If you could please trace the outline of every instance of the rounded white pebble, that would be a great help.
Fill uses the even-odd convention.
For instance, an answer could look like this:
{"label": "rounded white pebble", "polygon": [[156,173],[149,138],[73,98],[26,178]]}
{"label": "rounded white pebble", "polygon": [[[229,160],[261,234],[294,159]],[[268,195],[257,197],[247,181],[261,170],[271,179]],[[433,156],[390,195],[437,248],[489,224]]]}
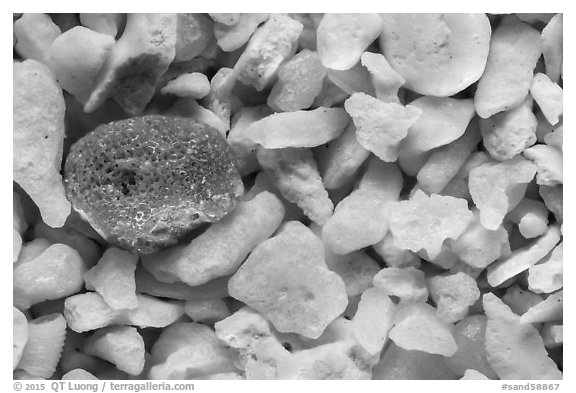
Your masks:
{"label": "rounded white pebble", "polygon": [[485,14],[383,14],[383,32],[380,36],[380,47],[393,68],[406,79],[406,87],[420,94],[442,97],[451,96],[463,90],[481,77],[487,62],[491,32],[489,20]]}
{"label": "rounded white pebble", "polygon": [[210,83],[204,74],[195,72],[181,75],[175,79],[168,82],[161,90],[161,94],[172,94],[181,97],[187,97],[197,99],[204,98],[210,91]]}

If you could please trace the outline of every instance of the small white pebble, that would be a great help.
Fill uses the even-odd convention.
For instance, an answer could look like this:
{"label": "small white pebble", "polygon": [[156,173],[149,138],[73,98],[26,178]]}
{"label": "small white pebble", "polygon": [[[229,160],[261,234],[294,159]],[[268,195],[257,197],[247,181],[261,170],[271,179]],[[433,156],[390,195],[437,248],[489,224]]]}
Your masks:
{"label": "small white pebble", "polygon": [[535,265],[529,268],[528,273],[528,279],[529,289],[536,293],[551,293],[563,287],[563,243],[560,243],[547,257],[543,259],[541,263]]}
{"label": "small white pebble", "polygon": [[550,295],[545,299],[527,310],[521,317],[521,322],[526,323],[533,323],[548,322],[562,320],[563,314],[563,289]]}
{"label": "small white pebble", "polygon": [[394,102],[399,103],[398,90],[404,85],[405,79],[391,67],[388,61],[383,55],[370,52],[364,52],[361,57],[361,64],[370,72],[376,95],[378,99],[384,102]]}
{"label": "small white pebble", "polygon": [[145,356],[144,342],[136,328],[124,326],[113,326],[108,328],[100,329],[86,340],[84,346],[85,353],[99,357],[112,363],[120,370],[125,372],[130,375],[138,375],[144,370]]}
{"label": "small white pebble", "polygon": [[325,13],[317,29],[317,46],[319,55],[323,65],[328,68],[339,70],[346,70],[351,68],[358,63],[363,52],[382,32],[382,20],[378,14],[344,13]]}
{"label": "small white pebble", "polygon": [[210,91],[210,83],[205,75],[201,73],[196,72],[194,73],[188,73],[180,75],[175,79],[168,82],[161,90],[161,94],[172,94],[181,97],[186,97],[196,99],[200,99],[206,96]]}
{"label": "small white pebble", "polygon": [[539,32],[526,23],[522,22],[515,16],[511,15],[505,17],[491,35],[489,55],[485,70],[479,81],[474,98],[476,109],[480,117],[485,119],[499,112],[513,108],[523,101],[529,91],[533,76],[533,72],[538,60],[542,53],[542,46]]}
{"label": "small white pebble", "polygon": [[548,228],[548,210],[543,202],[531,199],[524,198],[507,216],[510,220],[518,225],[518,229],[523,237],[528,239],[537,237],[545,233]]}
{"label": "small white pebble", "polygon": [[38,61],[49,67],[51,62],[50,53],[50,47],[53,41],[62,33],[60,29],[47,14],[37,13],[24,13],[14,24],[14,34],[16,41],[14,48],[24,59],[33,59]]}
{"label": "small white pebble", "polygon": [[125,23],[126,14],[116,13],[80,13],[79,18],[82,25],[96,32],[108,35],[115,38],[123,23]]}
{"label": "small white pebble", "polygon": [[33,320],[28,323],[28,339],[18,366],[18,368],[23,370],[36,377],[49,378],[54,374],[58,365],[60,359],[66,336],[66,322],[62,314],[57,313],[43,316]]}
{"label": "small white pebble", "polygon": [[62,376],[62,380],[98,380],[98,378],[96,377],[91,373],[85,370],[80,368],[76,368],[76,369],[70,371],[66,373]]}
{"label": "small white pebble", "polygon": [[457,345],[451,332],[451,326],[437,317],[435,308],[425,303],[417,303],[404,308],[400,309],[396,315],[394,327],[390,330],[389,337],[397,345],[407,350],[414,350],[446,356],[451,356],[455,354],[457,350]]}
{"label": "small white pebble", "polygon": [[562,378],[562,374],[555,363],[546,352],[542,338],[539,333],[531,324],[522,322],[519,316],[515,314],[497,297],[491,293],[483,295],[483,305],[487,318],[487,322],[485,338],[486,356],[490,365],[501,379],[525,380],[534,378],[551,380]]}
{"label": "small white pebble", "polygon": [[448,322],[454,323],[464,318],[467,314],[469,309],[480,297],[480,291],[475,279],[464,273],[458,273],[446,276],[438,275],[429,279],[431,296],[437,305],[437,313],[440,318]]}
{"label": "small white pebble", "polygon": [[239,22],[240,18],[241,18],[241,14],[237,13],[209,13],[209,15],[215,22],[225,24],[223,25],[231,26]]}
{"label": "small white pebble", "polygon": [[542,50],[546,67],[546,73],[552,81],[557,82],[559,81],[562,71],[563,53],[563,13],[558,13],[552,17],[542,31],[541,35],[542,41]]}
{"label": "small white pebble", "polygon": [[530,92],[542,112],[547,120],[552,125],[556,125],[563,113],[563,90],[559,85],[551,81],[547,75],[538,72],[534,77],[530,88]]}
{"label": "small white pebble", "polygon": [[231,314],[224,300],[217,298],[212,299],[200,300],[190,300],[185,303],[184,308],[184,313],[190,317],[195,322],[212,324],[226,318]]}
{"label": "small white pebble", "polygon": [[562,150],[552,146],[538,144],[524,151],[523,155],[534,163],[537,168],[536,183],[540,185],[553,186],[563,183],[563,155]]}
{"label": "small white pebble", "polygon": [[437,194],[427,195],[418,189],[410,200],[391,203],[388,212],[390,228],[397,246],[416,252],[421,250],[425,250],[429,259],[434,260],[442,250],[442,244],[448,238],[456,239],[462,234],[475,217],[468,208],[467,200]]}
{"label": "small white pebble", "polygon": [[563,324],[558,322],[546,322],[542,327],[540,331],[544,344],[546,348],[555,348],[559,347],[563,345]]}
{"label": "small white pebble", "polygon": [[495,287],[501,284],[507,280],[526,270],[537,263],[551,251],[560,240],[560,229],[556,226],[550,226],[547,232],[532,243],[519,249],[514,250],[508,258],[495,262],[488,267],[487,278],[490,285]]}
{"label": "small white pebble", "polygon": [[398,297],[402,305],[417,303],[425,303],[428,299],[428,290],[424,276],[424,272],[413,267],[399,268],[395,267],[383,268],[373,279],[374,286],[380,289],[388,295]]}
{"label": "small white pebble", "polygon": [[138,260],[138,256],[117,248],[111,246],[102,256],[97,265],[88,271],[84,277],[87,290],[95,290],[100,293],[108,305],[114,309],[133,309],[139,306],[136,295],[136,287],[134,275]]}
{"label": "small white pebble", "polygon": [[370,288],[363,293],[359,302],[357,311],[352,322],[354,334],[359,343],[371,354],[376,354],[380,352],[385,344],[388,340],[388,333],[393,325],[397,307],[391,300],[385,291],[379,288]]}
{"label": "small white pebble", "polygon": [[459,380],[490,380],[485,375],[473,369],[469,369],[467,371],[466,369],[464,376]]}
{"label": "small white pebble", "polygon": [[522,315],[529,309],[543,301],[542,295],[534,293],[529,290],[523,289],[517,285],[513,285],[506,290],[506,292],[502,298],[503,302],[515,313],[518,315]]}

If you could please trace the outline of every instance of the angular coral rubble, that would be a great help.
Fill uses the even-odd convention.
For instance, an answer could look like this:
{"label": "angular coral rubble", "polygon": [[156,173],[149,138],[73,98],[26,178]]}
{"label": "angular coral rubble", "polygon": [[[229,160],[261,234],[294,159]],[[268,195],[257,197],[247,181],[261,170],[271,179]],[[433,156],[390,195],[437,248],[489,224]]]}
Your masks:
{"label": "angular coral rubble", "polygon": [[187,379],[220,380],[295,379],[551,380],[563,378],[563,14],[280,14],[270,13],[152,14],[24,14],[14,14],[13,113],[13,379],[105,380],[110,379]]}

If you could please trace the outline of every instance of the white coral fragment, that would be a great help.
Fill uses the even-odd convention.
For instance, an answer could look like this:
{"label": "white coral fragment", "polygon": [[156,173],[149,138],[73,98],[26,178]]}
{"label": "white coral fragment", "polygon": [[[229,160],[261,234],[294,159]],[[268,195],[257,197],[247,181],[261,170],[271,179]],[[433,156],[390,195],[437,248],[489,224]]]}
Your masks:
{"label": "white coral fragment", "polygon": [[273,379],[279,377],[282,369],[291,356],[289,352],[282,346],[278,339],[271,331],[268,321],[259,313],[248,307],[243,307],[227,318],[215,324],[216,337],[233,349],[238,359],[238,364],[244,371],[246,379]]}
{"label": "white coral fragment", "polygon": [[51,63],[50,51],[50,47],[54,40],[62,33],[60,28],[53,22],[49,15],[41,13],[24,13],[14,24],[14,35],[16,42],[14,49],[25,59],[33,59],[49,67]]}
{"label": "white coral fragment", "polygon": [[537,139],[536,133],[537,127],[537,120],[532,111],[532,99],[529,97],[521,104],[514,108],[507,111],[497,113],[489,118],[480,120],[480,127],[483,139],[483,143],[486,149],[494,159],[502,161],[512,158],[534,144]]}
{"label": "white coral fragment", "polygon": [[384,261],[388,267],[407,267],[409,266],[420,267],[420,258],[414,253],[408,250],[398,247],[395,242],[392,234],[389,230],[382,240],[372,246],[374,250]]}
{"label": "white coral fragment", "polygon": [[553,186],[563,183],[563,154],[561,150],[555,147],[546,145],[538,144],[524,151],[523,155],[534,163],[537,168],[536,183],[540,185]]}
{"label": "white coral fragment", "polygon": [[437,315],[442,319],[448,322],[454,323],[464,318],[468,313],[469,307],[473,305],[480,297],[480,291],[475,279],[464,273],[460,273],[444,276],[439,275],[433,277],[429,280],[431,297],[437,305]]}
{"label": "white coral fragment", "polygon": [[260,168],[256,155],[258,144],[247,137],[245,131],[251,124],[273,113],[267,106],[263,105],[264,106],[246,107],[239,108],[234,114],[232,118],[230,131],[227,136],[227,141],[230,147],[233,151],[238,161],[238,167],[241,175],[246,175],[256,171]]}
{"label": "white coral fragment", "polygon": [[563,222],[563,185],[555,186],[549,186],[541,185],[539,188],[539,193],[543,200],[547,208],[553,213],[557,220],[561,223]]}
{"label": "white coral fragment", "polygon": [[557,84],[551,81],[547,75],[538,72],[534,77],[530,88],[530,92],[548,122],[552,125],[556,125],[563,113],[563,89]]}
{"label": "white coral fragment", "polygon": [[32,199],[39,209],[44,222],[53,227],[62,227],[71,211],[71,206],[65,195],[65,191],[60,172],[65,134],[64,118],[65,106],[62,90],[47,67],[34,60],[13,63],[13,178]]}
{"label": "white coral fragment", "polygon": [[557,126],[554,130],[548,133],[543,137],[544,143],[548,144],[547,145],[555,147],[561,150],[563,150],[563,126],[562,124],[558,126]]}
{"label": "white coral fragment", "polygon": [[99,330],[91,336],[86,339],[84,346],[85,353],[96,356],[108,361],[113,364],[120,370],[125,372],[130,375],[136,376],[141,374],[144,368],[145,358],[145,354],[144,341],[138,332],[135,327],[119,326],[114,326]]}
{"label": "white coral fragment", "polygon": [[213,23],[206,15],[197,13],[179,13],[176,17],[176,36],[174,62],[183,62],[191,60],[200,55],[205,56],[209,58],[211,49],[215,47],[213,29]]}
{"label": "white coral fragment", "polygon": [[165,301],[146,295],[137,294],[138,308],[131,310],[116,310],[110,307],[98,293],[92,292],[75,295],[67,298],[64,305],[64,314],[69,327],[73,330],[79,333],[97,329],[111,325],[120,324],[126,324],[141,327],[164,327],[174,322],[183,315],[183,303],[176,301]]}
{"label": "white coral fragment", "polygon": [[274,85],[267,99],[268,104],[273,110],[289,112],[309,108],[322,89],[322,85],[326,72],[316,52],[304,49],[280,66],[278,72],[278,80]]}
{"label": "white coral fragment", "polygon": [[210,16],[215,22],[230,26],[237,24],[240,20],[243,14],[237,13],[209,13]]}
{"label": "white coral fragment", "polygon": [[415,303],[425,303],[428,299],[428,290],[424,276],[424,272],[414,267],[410,266],[405,268],[391,267],[383,269],[375,275],[373,281],[374,287],[378,288],[384,293],[388,295],[398,297],[401,305],[405,305]]}
{"label": "white coral fragment", "polygon": [[382,20],[378,14],[346,13],[325,13],[317,29],[317,48],[322,63],[325,67],[337,70],[346,70],[351,68],[358,63],[363,52],[382,32]]}
{"label": "white coral fragment", "polygon": [[418,172],[417,177],[419,187],[424,191],[428,193],[440,193],[458,173],[472,152],[479,143],[481,138],[476,123],[472,123],[468,128],[463,135],[453,142],[435,149],[422,167]]}
{"label": "white coral fragment", "polygon": [[28,331],[28,321],[25,315],[17,308],[13,307],[13,370],[16,368],[21,358],[28,339],[29,332]]}
{"label": "white coral fragment", "polygon": [[456,238],[461,235],[473,219],[473,215],[468,208],[467,200],[434,194],[429,197],[424,192],[417,190],[410,200],[390,204],[388,217],[391,231],[394,236],[395,243],[400,247],[414,251],[425,250],[431,259],[435,259],[440,252],[444,241],[448,238]]}
{"label": "white coral fragment", "polygon": [[542,43],[542,50],[546,67],[546,73],[553,82],[558,82],[562,73],[563,55],[563,14],[559,13],[552,17],[542,31],[541,35]]}
{"label": "white coral fragment", "polygon": [[352,322],[352,328],[355,336],[359,343],[371,354],[376,354],[380,352],[388,339],[388,333],[393,325],[397,307],[385,292],[379,288],[370,288],[363,293],[359,302],[357,311]]}
{"label": "white coral fragment", "polygon": [[344,130],[349,120],[348,114],[342,108],[327,108],[321,107],[313,110],[303,110],[281,113],[275,113],[253,123],[242,132],[243,137],[261,145],[268,149],[277,149],[291,147],[314,147],[330,141],[338,137]]}
{"label": "white coral fragment", "polygon": [[114,309],[133,309],[137,307],[138,303],[136,295],[135,272],[139,257],[119,248],[112,247],[105,251],[97,265],[88,271],[84,276],[87,290],[96,290],[103,298],[106,303]]}
{"label": "white coral fragment", "polygon": [[208,109],[214,113],[224,124],[226,132],[230,129],[230,119],[233,107],[238,100],[237,97],[233,96],[232,91],[236,84],[236,76],[234,72],[231,68],[221,67],[212,78],[210,82],[210,88],[209,93],[206,99]]}
{"label": "white coral fragment", "polygon": [[515,315],[504,303],[493,294],[489,293],[483,296],[483,306],[488,319],[486,330],[486,356],[491,366],[501,379],[525,380],[536,379],[550,380],[555,379],[562,379],[562,375],[555,363],[547,355],[542,338],[538,332],[531,324],[522,322],[519,316]]}
{"label": "white coral fragment", "polygon": [[79,18],[82,25],[98,33],[105,34],[114,38],[115,38],[123,23],[125,23],[126,14],[116,13],[80,13]]}
{"label": "white coral fragment", "polygon": [[563,345],[563,324],[556,322],[549,322],[544,324],[540,331],[543,340],[546,348],[555,348],[559,347]]}
{"label": "white coral fragment", "polygon": [[291,221],[283,226],[276,236],[261,243],[251,254],[230,280],[228,286],[230,295],[259,311],[281,332],[294,332],[312,338],[318,338],[329,323],[344,311],[348,302],[344,283],[338,275],[328,269],[324,260],[324,252],[322,243],[309,229],[299,222]]}
{"label": "white coral fragment", "polygon": [[471,120],[475,114],[472,99],[441,98],[426,96],[417,99],[411,102],[410,106],[420,109],[421,113],[417,120],[410,128],[406,137],[401,144],[400,154],[405,151],[410,152],[425,152],[441,146],[447,145],[461,137],[465,132]]}
{"label": "white coral fragment", "polygon": [[354,176],[371,153],[360,145],[356,137],[356,129],[353,122],[349,122],[348,126],[342,134],[336,139],[329,142],[325,149],[320,148],[316,155],[319,169],[324,185],[327,190],[335,190],[351,182]]}
{"label": "white coral fragment", "polygon": [[237,23],[231,24],[230,25],[221,23],[214,24],[214,34],[217,40],[218,45],[224,52],[232,52],[242,47],[250,38],[260,24],[268,20],[270,15],[266,13],[240,13]]}
{"label": "white coral fragment", "polygon": [[520,203],[525,193],[527,185],[533,178],[537,169],[532,163],[521,156],[516,157],[500,163],[488,162],[476,167],[470,171],[468,183],[471,196],[473,200],[480,212],[480,221],[485,228],[492,230],[498,229],[505,215]]}
{"label": "white coral fragment", "polygon": [[122,35],[111,50],[110,54],[95,80],[90,96],[84,107],[85,112],[92,112],[102,104],[108,97],[113,97],[124,110],[130,114],[135,115],[141,114],[155,93],[156,85],[174,58],[176,49],[176,14],[156,14],[134,13],[128,15],[125,29]]}
{"label": "white coral fragment", "polygon": [[528,239],[537,237],[545,233],[548,228],[548,210],[544,203],[538,200],[524,198],[507,216],[512,222],[518,225],[519,232],[524,238]]}
{"label": "white coral fragment", "polygon": [[379,41],[383,52],[393,68],[406,79],[406,87],[420,94],[441,97],[453,96],[478,80],[484,71],[488,55],[491,32],[489,20],[485,14],[441,14],[408,13],[404,14],[382,14],[383,31]]}
{"label": "white coral fragment", "polygon": [[51,67],[57,80],[64,90],[74,95],[77,99],[83,103],[87,100],[91,91],[92,85],[97,75],[104,63],[110,51],[115,43],[114,38],[108,35],[99,33],[84,27],[76,26],[57,37],[50,47]]}
{"label": "white coral fragment", "polygon": [[483,374],[473,369],[466,369],[464,376],[459,380],[488,380],[490,379]]}
{"label": "white coral fragment", "polygon": [[563,316],[563,289],[548,296],[547,298],[528,309],[521,317],[521,321],[524,323],[535,323],[548,322],[562,320]]}
{"label": "white coral fragment", "polygon": [[374,276],[380,269],[378,263],[362,250],[355,251],[344,255],[332,253],[329,249],[325,249],[326,257],[326,263],[329,269],[340,275],[345,284],[347,295],[350,297],[359,295],[372,286],[372,280]]}
{"label": "white coral fragment", "polygon": [[351,193],[338,204],[333,214],[324,225],[322,232],[323,241],[330,250],[338,254],[345,254],[376,243],[383,238],[388,228],[386,213],[387,205],[398,200],[403,184],[401,173],[397,166],[392,163],[385,163],[377,159],[373,159],[361,180],[358,188]]}
{"label": "white coral fragment", "polygon": [[330,95],[333,97],[325,97],[326,100],[329,100],[334,104],[341,101],[341,93],[346,94],[343,98],[354,93],[359,92],[367,94],[371,96],[375,96],[375,90],[371,80],[371,76],[367,69],[360,64],[362,63],[357,63],[355,66],[347,70],[341,70],[327,69],[327,80],[333,83],[332,88],[326,89],[325,93]]}
{"label": "white coral fragment", "polygon": [[267,149],[259,148],[257,155],[260,165],[270,176],[273,183],[287,201],[294,203],[299,206],[307,217],[322,226],[332,215],[333,205],[323,184],[314,158],[310,149],[301,148]]}
{"label": "white coral fragment", "polygon": [[503,302],[515,313],[519,315],[523,315],[525,313],[531,308],[543,301],[542,295],[537,294],[528,290],[522,289],[516,284],[509,287],[506,292],[502,298]]}
{"label": "white coral fragment", "polygon": [[397,345],[402,348],[408,350],[416,350],[433,354],[437,354],[445,356],[452,356],[457,350],[457,345],[451,332],[450,326],[436,315],[436,309],[428,304],[422,303],[417,303],[399,310],[396,315],[394,327],[390,330],[389,335],[390,339]]}
{"label": "white coral fragment", "polygon": [[364,93],[354,93],[343,105],[352,118],[356,127],[356,134],[358,141],[363,147],[372,152],[382,160],[388,162],[397,161],[397,149],[400,141],[406,137],[408,130],[417,120],[421,114],[421,110],[411,105],[403,106],[396,103],[385,103]]}
{"label": "white coral fragment", "polygon": [[405,84],[405,79],[391,67],[388,61],[383,55],[370,52],[364,52],[361,57],[361,64],[370,72],[372,83],[374,86],[376,97],[383,102],[394,102],[399,103],[398,91]]}
{"label": "white coral fragment", "polygon": [[218,116],[215,113],[201,105],[195,100],[188,97],[178,99],[168,111],[169,114],[180,116],[189,117],[206,124],[216,129],[224,136],[228,130],[228,125]]}
{"label": "white coral fragment", "polygon": [[96,377],[91,373],[81,368],[76,368],[62,375],[62,380],[98,380],[98,378]]}
{"label": "white coral fragment", "polygon": [[53,244],[34,258],[26,259],[23,251],[20,260],[14,264],[13,275],[13,284],[14,302],[18,307],[28,308],[32,305],[48,300],[60,299],[78,292],[83,286],[86,266],[77,251],[64,244]]}
{"label": "white coral fragment", "polygon": [[548,256],[539,263],[529,268],[528,273],[528,284],[530,290],[536,293],[550,293],[562,288],[563,286],[563,243],[560,243]]}
{"label": "white coral fragment", "polygon": [[508,234],[504,227],[500,226],[494,230],[489,230],[482,225],[476,213],[475,218],[461,235],[450,243],[450,248],[459,258],[464,263],[473,268],[482,269],[502,257],[508,257],[511,252],[509,241]]}
{"label": "white coral fragment", "polygon": [[185,73],[170,81],[161,90],[161,94],[172,94],[181,97],[187,97],[195,99],[199,99],[205,97],[210,91],[210,83],[205,75],[201,73]]}
{"label": "white coral fragment", "polygon": [[272,14],[263,26],[259,27],[250,39],[246,48],[234,66],[234,70],[239,81],[247,85],[252,85],[256,90],[261,91],[272,82],[276,74],[281,63],[293,55],[297,47],[298,38],[304,26],[301,23],[285,15],[279,14]]}
{"label": "white coral fragment", "polygon": [[213,224],[204,232],[192,240],[190,244],[173,247],[143,258],[143,264],[158,278],[166,282],[180,281],[194,286],[206,283],[215,278],[232,274],[241,264],[249,253],[261,242],[271,236],[278,227],[283,219],[285,210],[278,198],[269,192],[263,192],[256,195],[253,199],[241,202],[234,211],[221,220]]}
{"label": "white coral fragment", "polygon": [[194,322],[212,324],[228,317],[230,313],[225,301],[219,298],[213,298],[211,299],[195,299],[187,301],[184,306],[184,311]]}
{"label": "white coral fragment", "polygon": [[556,245],[560,240],[560,230],[555,226],[551,226],[545,234],[535,240],[534,243],[513,251],[511,255],[507,258],[499,261],[489,266],[487,276],[488,282],[491,286],[495,287],[501,284],[507,280],[526,270],[537,263],[549,253]]}
{"label": "white coral fragment", "polygon": [[213,330],[206,326],[195,323],[176,323],[163,330],[159,338],[151,349],[151,367],[148,374],[148,379],[163,380],[202,378],[210,374],[233,372],[237,370],[232,361],[231,353],[217,338]]}
{"label": "white coral fragment", "polygon": [[54,374],[58,365],[64,344],[66,335],[66,322],[64,318],[61,314],[50,314],[35,319],[29,322],[28,327],[28,339],[17,368],[25,371],[34,377],[49,378]]}
{"label": "white coral fragment", "polygon": [[474,98],[477,113],[482,118],[487,118],[499,112],[508,110],[517,106],[524,100],[529,91],[533,76],[533,71],[542,52],[542,46],[539,32],[526,23],[520,21],[514,16],[507,16],[495,30],[490,43],[490,52],[484,73],[480,79]]}

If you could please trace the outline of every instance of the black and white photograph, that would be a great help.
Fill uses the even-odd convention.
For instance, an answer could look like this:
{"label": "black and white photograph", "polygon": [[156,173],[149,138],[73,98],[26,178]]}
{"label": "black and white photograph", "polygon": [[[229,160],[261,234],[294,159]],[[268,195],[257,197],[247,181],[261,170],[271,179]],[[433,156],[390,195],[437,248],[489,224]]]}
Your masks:
{"label": "black and white photograph", "polygon": [[[54,392],[127,390],[156,391],[217,391],[201,381],[229,380],[239,387],[247,380],[494,380],[493,390],[563,390],[563,11],[545,1],[539,8],[551,13],[388,12],[384,2],[372,12],[277,13],[13,13],[12,190],[13,223],[12,326],[13,373],[5,391],[45,390]],[[178,9],[195,11],[193,2]],[[457,382],[465,390],[472,382]],[[38,10],[51,11],[49,2]]]}

